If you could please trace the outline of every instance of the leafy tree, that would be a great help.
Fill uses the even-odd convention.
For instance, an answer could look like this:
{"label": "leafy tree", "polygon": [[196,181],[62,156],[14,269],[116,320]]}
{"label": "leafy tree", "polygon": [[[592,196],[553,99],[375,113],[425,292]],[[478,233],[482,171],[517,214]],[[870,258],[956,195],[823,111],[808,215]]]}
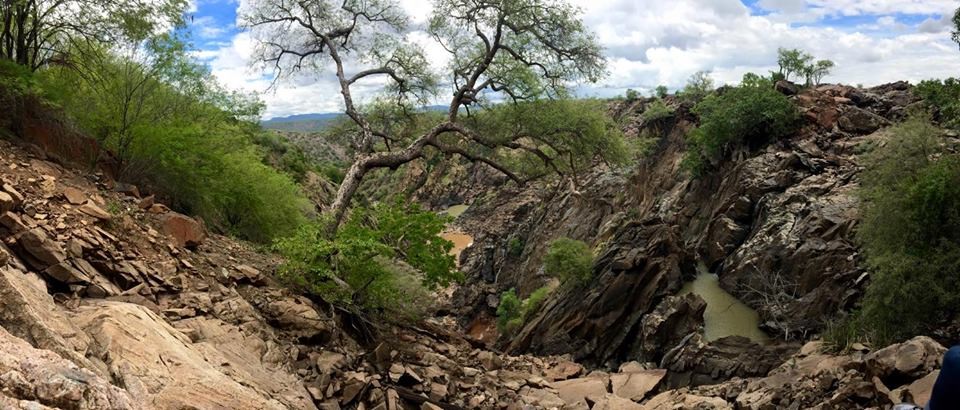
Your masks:
{"label": "leafy tree", "polygon": [[769,82],[754,75],[745,77],[741,85],[727,90],[722,94],[709,96],[696,106],[693,111],[700,116],[701,125],[688,135],[688,151],[682,165],[694,175],[699,175],[708,169],[710,164],[719,160],[728,146],[745,142],[756,144],[771,139],[782,138],[796,131],[799,125],[800,114],[795,106],[785,96],[768,86]]}
{"label": "leafy tree", "polygon": [[952,40],[960,45],[960,7],[955,12],[952,21],[954,28],[952,32]]}
{"label": "leafy tree", "polygon": [[183,13],[188,5],[187,0],[7,0],[0,3],[0,56],[34,70],[53,62],[63,62],[65,56],[78,44],[88,43],[112,45],[131,39],[138,41],[168,30],[183,23]]}
{"label": "leafy tree", "polygon": [[957,316],[960,291],[960,158],[954,153],[944,152],[939,143],[940,131],[925,118],[915,117],[891,129],[888,142],[865,155],[866,170],[862,175],[862,223],[858,232],[871,273],[871,280],[858,317],[861,332],[874,341],[882,344],[927,331]]}
{"label": "leafy tree", "polygon": [[774,82],[778,79],[790,80],[791,76],[795,74],[804,78],[807,86],[815,85],[819,85],[823,77],[829,74],[835,64],[829,60],[819,60],[815,61],[813,56],[798,49],[790,49],[778,48],[778,62],[779,70]]}
{"label": "leafy tree", "polygon": [[817,62],[804,67],[803,71],[806,81],[806,86],[819,85],[823,77],[829,74],[832,69],[835,65],[831,60],[818,60]]}
{"label": "leafy tree", "polygon": [[544,260],[544,269],[546,273],[558,277],[563,283],[582,283],[592,278],[593,258],[593,253],[586,243],[568,238],[562,237],[551,242]]}
{"label": "leafy tree", "polygon": [[922,98],[925,106],[934,113],[934,119],[940,122],[943,126],[955,129],[960,129],[960,79],[954,78],[949,78],[945,80],[928,80],[922,81],[914,88],[914,92]]}
{"label": "leafy tree", "polygon": [[427,289],[445,286],[462,278],[456,270],[454,258],[449,253],[454,244],[439,237],[449,219],[435,213],[422,210],[418,205],[406,203],[399,199],[376,204],[370,208],[356,208],[349,218],[331,239],[328,235],[322,221],[303,225],[293,237],[278,240],[274,246],[288,261],[280,269],[281,275],[332,302],[355,306],[370,311],[382,311],[390,313],[403,313],[405,304],[416,303],[421,294],[408,294],[409,285],[399,285],[412,280]]}
{"label": "leafy tree", "polygon": [[[341,224],[352,199],[365,176],[373,169],[395,168],[422,157],[431,149],[490,165],[520,184],[526,179],[486,155],[495,150],[511,150],[530,154],[546,164],[554,163],[556,158],[521,134],[493,140],[472,128],[463,118],[463,108],[482,105],[494,95],[506,96],[508,104],[567,95],[566,87],[570,82],[598,80],[604,74],[605,62],[600,47],[579,18],[577,9],[561,0],[521,0],[505,2],[493,0],[438,0],[427,31],[452,56],[447,75],[440,77],[430,71],[422,50],[410,43],[400,40],[408,22],[400,7],[388,0],[344,1],[321,0],[292,2],[285,0],[255,0],[243,13],[243,20],[260,42],[257,55],[283,78],[300,71],[331,67],[336,74],[347,115],[357,128],[351,140],[355,155],[331,207],[330,231]],[[421,103],[430,100],[439,85],[439,78],[450,79],[452,86],[449,108],[443,118],[422,134],[403,139],[375,127],[354,101],[352,88],[361,82],[384,81],[392,101],[400,105]],[[563,142],[547,132],[538,137],[556,145],[556,154],[568,150]],[[389,141],[389,148],[376,142]]]}
{"label": "leafy tree", "polygon": [[634,101],[638,99],[639,97],[639,92],[633,89],[627,89],[625,93],[625,96],[626,100],[630,101]]}
{"label": "leafy tree", "polygon": [[795,74],[802,75],[815,57],[798,49],[790,49],[778,48],[778,59],[779,73],[785,80],[790,81],[791,76]]}
{"label": "leafy tree", "polygon": [[662,99],[665,98],[669,95],[669,91],[666,85],[658,85],[654,90],[654,95],[657,97]]}
{"label": "leafy tree", "polygon": [[715,88],[714,82],[708,71],[698,71],[691,76],[686,85],[680,94],[683,99],[691,102],[698,103],[708,96]]}

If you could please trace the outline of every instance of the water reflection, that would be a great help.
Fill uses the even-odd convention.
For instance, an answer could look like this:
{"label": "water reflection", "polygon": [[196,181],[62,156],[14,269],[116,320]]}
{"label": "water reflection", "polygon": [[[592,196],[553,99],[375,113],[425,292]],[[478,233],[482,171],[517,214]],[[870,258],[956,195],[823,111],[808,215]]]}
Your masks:
{"label": "water reflection", "polygon": [[756,342],[763,343],[769,340],[769,336],[759,329],[760,318],[758,313],[721,288],[719,284],[719,277],[715,274],[708,272],[702,262],[698,269],[699,273],[694,281],[686,283],[678,294],[682,296],[689,293],[697,294],[706,301],[707,305],[704,315],[705,328],[704,335],[707,341],[713,341],[728,336],[737,335],[746,337]]}

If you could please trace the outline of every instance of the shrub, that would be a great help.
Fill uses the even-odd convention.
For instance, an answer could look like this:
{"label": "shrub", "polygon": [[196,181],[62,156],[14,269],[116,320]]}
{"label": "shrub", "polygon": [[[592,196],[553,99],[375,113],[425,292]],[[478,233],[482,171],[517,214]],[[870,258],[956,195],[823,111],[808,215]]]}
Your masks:
{"label": "shrub", "polygon": [[565,283],[582,283],[588,280],[592,277],[593,254],[589,246],[584,242],[563,237],[555,240],[551,242],[544,260],[544,268],[547,273],[555,276]]}
{"label": "shrub", "polygon": [[524,241],[518,237],[512,237],[508,242],[508,252],[510,255],[518,257],[522,255],[525,245]]}
{"label": "shrub", "polygon": [[540,306],[552,290],[548,287],[541,287],[534,291],[525,299],[521,301],[513,288],[501,294],[500,301],[497,310],[497,328],[500,333],[506,335],[511,335],[522,326],[525,321],[530,319]]}
{"label": "shrub", "polygon": [[372,313],[381,312],[389,319],[401,319],[416,313],[409,311],[408,306],[424,300],[422,289],[433,289],[461,279],[460,273],[455,270],[454,258],[448,253],[454,245],[438,236],[449,219],[434,213],[422,210],[419,206],[398,199],[379,203],[369,208],[354,208],[348,219],[331,239],[323,220],[303,225],[294,236],[276,241],[274,248],[286,258],[286,262],[279,270],[282,277],[322,297],[329,302],[352,307]]}
{"label": "shrub", "polygon": [[920,82],[915,88],[916,94],[921,97],[928,108],[935,113],[935,119],[939,121],[943,126],[954,129],[960,129],[960,79],[956,78],[949,78],[945,80],[928,80]]}
{"label": "shrub", "polygon": [[641,115],[641,117],[645,122],[650,123],[655,122],[672,117],[675,113],[674,109],[668,106],[660,99],[657,99],[649,104]]}
{"label": "shrub", "polygon": [[519,328],[523,324],[522,311],[522,303],[517,296],[514,288],[502,293],[500,298],[500,302],[497,309],[497,325],[498,331],[502,334],[511,334]]}
{"label": "shrub", "polygon": [[856,319],[863,335],[880,345],[934,329],[944,321],[952,319],[959,313],[960,291],[960,159],[957,155],[941,152],[938,142],[939,130],[923,118],[915,117],[891,129],[890,141],[865,155],[866,170],[862,175],[862,223],[858,233],[871,274],[871,281]]}
{"label": "shrub", "polygon": [[551,290],[549,287],[541,287],[531,293],[529,297],[524,300],[523,305],[523,314],[524,320],[529,320],[535,311],[536,312],[549,294]]}
{"label": "shrub", "polygon": [[721,94],[709,96],[694,108],[694,112],[700,116],[701,125],[688,136],[688,150],[683,166],[694,175],[701,175],[708,167],[711,162],[718,161],[728,146],[745,142],[755,144],[784,137],[798,130],[800,115],[795,106],[783,95],[766,85],[766,81],[745,81],[743,85],[731,88]]}
{"label": "shrub", "polygon": [[627,89],[625,93],[625,96],[626,100],[630,101],[634,101],[638,99],[639,99],[639,94],[636,90],[632,89]]}

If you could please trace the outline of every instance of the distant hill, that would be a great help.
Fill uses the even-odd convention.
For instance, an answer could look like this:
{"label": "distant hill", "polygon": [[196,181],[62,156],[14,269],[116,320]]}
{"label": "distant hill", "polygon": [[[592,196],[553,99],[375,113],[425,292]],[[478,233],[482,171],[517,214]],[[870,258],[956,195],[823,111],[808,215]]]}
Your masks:
{"label": "distant hill", "polygon": [[260,122],[264,128],[285,131],[308,132],[313,132],[322,130],[331,122],[344,115],[341,113],[313,113],[309,114],[301,114],[285,117],[275,118]]}
{"label": "distant hill", "polygon": [[[343,113],[312,113],[308,114],[301,114],[284,117],[274,118],[261,122],[263,128],[283,131],[306,132],[312,132],[321,131],[333,121],[343,116]],[[423,111],[446,111],[449,107],[441,105],[423,107]]]}

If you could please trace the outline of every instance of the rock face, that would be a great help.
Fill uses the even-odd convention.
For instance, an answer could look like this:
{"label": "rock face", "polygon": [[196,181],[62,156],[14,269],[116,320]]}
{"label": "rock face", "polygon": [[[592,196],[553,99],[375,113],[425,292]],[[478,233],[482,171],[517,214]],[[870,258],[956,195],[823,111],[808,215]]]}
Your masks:
{"label": "rock face", "polygon": [[[591,243],[597,251],[593,277],[586,285],[553,294],[508,344],[508,351],[571,355],[585,364],[613,368],[627,360],[659,363],[678,340],[674,334],[643,346],[643,320],[692,277],[700,261],[719,276],[721,287],[761,313],[762,327],[774,336],[800,338],[820,331],[834,312],[854,306],[868,281],[853,234],[858,220],[858,145],[886,138],[883,127],[902,117],[907,106],[917,101],[908,87],[895,84],[866,90],[832,85],[800,90],[791,96],[806,122],[796,135],[758,147],[737,147],[707,175],[692,179],[679,167],[686,150],[684,137],[695,124],[686,106],[668,98],[677,111],[675,123],[653,135],[662,135],[651,154],[629,175],[599,168],[587,176],[580,193],[552,186],[504,190],[471,207],[457,222],[475,238],[475,245],[465,251],[463,267],[473,282],[456,293],[453,304],[464,326],[494,314],[485,299],[513,287],[524,296],[548,282],[541,268],[548,242],[562,235]],[[648,126],[641,121],[642,103],[612,108],[627,131],[639,134]],[[756,377],[786,353],[774,346],[755,369],[739,368],[726,376]],[[726,357],[747,353],[751,347],[726,345],[711,352]],[[524,245],[518,255],[511,243]]]}
{"label": "rock face", "polygon": [[161,224],[164,232],[172,237],[178,247],[194,248],[200,245],[206,235],[205,231],[202,225],[194,219],[175,212],[169,212],[161,217]]}

